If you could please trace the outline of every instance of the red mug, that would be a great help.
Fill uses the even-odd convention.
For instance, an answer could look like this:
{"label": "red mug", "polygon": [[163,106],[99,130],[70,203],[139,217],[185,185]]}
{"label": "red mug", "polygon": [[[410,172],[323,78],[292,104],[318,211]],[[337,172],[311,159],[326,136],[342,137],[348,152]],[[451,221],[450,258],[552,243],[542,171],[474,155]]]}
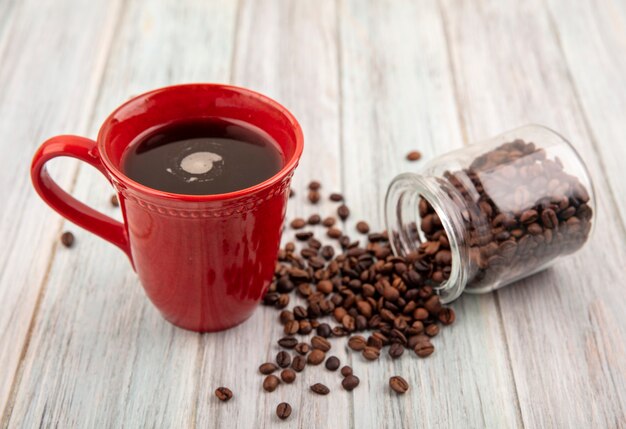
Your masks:
{"label": "red mug", "polygon": [[[303,136],[300,126],[292,114],[272,99],[244,88],[215,84],[185,84],[158,89],[133,98],[116,109],[101,126],[96,141],[82,137],[65,135],[54,137],[43,143],[34,156],[31,167],[31,177],[36,190],[44,201],[69,220],[118,246],[127,254],[149,298],[168,321],[182,328],[202,332],[226,329],[242,322],[250,316],[268,288],[273,276],[292,175],[303,151]],[[263,182],[239,191],[215,195],[184,195],[165,192],[147,187],[127,177],[119,167],[125,149],[136,137],[150,129],[175,121],[217,116],[246,122],[266,132],[280,145],[285,161],[284,165],[278,173]],[[58,156],[74,157],[86,162],[98,169],[111,183],[117,192],[124,219],[121,223],[90,208],[63,191],[51,178],[45,166],[46,162]]]}

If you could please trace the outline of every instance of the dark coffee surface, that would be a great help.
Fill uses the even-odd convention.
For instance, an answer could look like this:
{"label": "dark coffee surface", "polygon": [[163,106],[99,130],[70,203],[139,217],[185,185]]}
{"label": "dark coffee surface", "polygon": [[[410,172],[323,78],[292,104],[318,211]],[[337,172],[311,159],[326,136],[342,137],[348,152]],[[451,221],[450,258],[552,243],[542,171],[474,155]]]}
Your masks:
{"label": "dark coffee surface", "polygon": [[155,189],[178,194],[205,195],[226,193],[248,188],[264,181],[278,172],[284,164],[283,156],[277,143],[262,131],[248,124],[224,118],[209,118],[175,123],[166,125],[130,144],[122,158],[122,170],[130,178],[144,185]]}

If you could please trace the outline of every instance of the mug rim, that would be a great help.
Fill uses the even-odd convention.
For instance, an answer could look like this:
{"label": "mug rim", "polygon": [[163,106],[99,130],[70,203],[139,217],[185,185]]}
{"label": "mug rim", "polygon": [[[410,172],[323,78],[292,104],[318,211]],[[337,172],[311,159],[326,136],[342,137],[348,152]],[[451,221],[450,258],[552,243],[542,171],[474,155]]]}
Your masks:
{"label": "mug rim", "polygon": [[[285,107],[275,100],[256,91],[235,85],[216,83],[185,83],[162,87],[139,94],[129,99],[117,107],[109,114],[100,127],[97,136],[97,145],[100,157],[106,169],[119,183],[149,196],[180,201],[195,202],[225,201],[238,198],[255,193],[279,184],[297,166],[303,151],[304,140],[302,129],[294,115]],[[139,99],[162,92],[175,91],[182,88],[190,88],[193,87],[208,87],[233,91],[257,99],[275,109],[287,119],[292,128],[295,135],[293,155],[285,163],[279,171],[264,181],[242,189],[225,193],[200,195],[175,193],[159,190],[142,184],[130,178],[110,159],[106,149],[106,143],[103,137],[103,133],[114,119],[116,115],[130,104],[135,102]]]}

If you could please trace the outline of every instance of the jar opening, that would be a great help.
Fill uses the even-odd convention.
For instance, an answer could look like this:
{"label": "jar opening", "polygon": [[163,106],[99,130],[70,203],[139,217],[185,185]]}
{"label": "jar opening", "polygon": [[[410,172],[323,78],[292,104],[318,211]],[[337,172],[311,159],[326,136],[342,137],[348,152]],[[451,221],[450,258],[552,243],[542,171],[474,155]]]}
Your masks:
{"label": "jar opening", "polygon": [[443,180],[437,178],[410,173],[405,173],[396,177],[389,187],[385,202],[386,211],[385,216],[392,249],[394,254],[405,257],[416,254],[419,247],[428,241],[423,230],[422,219],[418,207],[420,199],[424,199],[432,208],[445,232],[449,246],[451,257],[450,272],[438,284],[433,282],[432,286],[438,293],[443,303],[448,303],[459,297],[467,284],[469,273],[469,257],[465,251],[462,221],[458,208],[462,203],[462,199],[456,190]]}

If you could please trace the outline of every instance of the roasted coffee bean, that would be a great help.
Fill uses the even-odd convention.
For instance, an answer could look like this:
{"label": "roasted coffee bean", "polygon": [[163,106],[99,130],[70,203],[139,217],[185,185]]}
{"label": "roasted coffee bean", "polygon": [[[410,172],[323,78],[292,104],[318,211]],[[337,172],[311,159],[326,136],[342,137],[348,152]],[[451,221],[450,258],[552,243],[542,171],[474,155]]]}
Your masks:
{"label": "roasted coffee bean", "polygon": [[409,388],[409,385],[407,381],[403,378],[399,376],[394,376],[389,379],[389,385],[391,389],[395,392],[399,394],[403,394],[407,392]]}
{"label": "roasted coffee bean", "polygon": [[326,245],[321,248],[320,254],[323,258],[327,260],[331,260],[333,257],[335,253],[333,247],[331,246]]}
{"label": "roasted coffee bean", "polygon": [[336,222],[336,218],[332,217],[327,217],[322,221],[322,225],[326,227],[330,227],[334,226]]}
{"label": "roasted coffee bean", "polygon": [[409,152],[406,157],[407,160],[410,161],[416,161],[422,158],[420,157],[422,156],[420,152],[416,150]]}
{"label": "roasted coffee bean", "polygon": [[319,181],[312,180],[308,185],[308,189],[314,191],[318,191],[321,187],[321,185]]}
{"label": "roasted coffee bean", "polygon": [[287,307],[289,303],[290,300],[289,295],[285,294],[280,294],[277,301],[274,303],[275,308],[279,309],[283,309]]}
{"label": "roasted coffee bean", "polygon": [[353,374],[353,371],[351,367],[347,365],[346,365],[342,367],[340,371],[342,376],[346,377]]}
{"label": "roasted coffee bean", "polygon": [[293,349],[298,343],[298,340],[294,337],[285,337],[278,340],[278,344],[282,347],[289,349]]}
{"label": "roasted coffee bean", "polygon": [[318,365],[322,363],[325,359],[325,352],[321,350],[317,349],[314,349],[308,354],[307,359],[307,363],[311,365]]}
{"label": "roasted coffee bean", "polygon": [[288,352],[284,351],[280,351],[276,356],[276,362],[279,367],[284,368],[288,367],[290,365],[291,361],[291,356]]}
{"label": "roasted coffee bean", "polygon": [[317,383],[309,387],[315,393],[319,395],[327,395],[330,391],[328,387],[321,383]]}
{"label": "roasted coffee bean", "polygon": [[371,361],[376,360],[378,359],[380,355],[380,350],[377,348],[368,346],[363,349],[362,354],[364,358]]}
{"label": "roasted coffee bean", "polygon": [[304,219],[300,218],[296,218],[291,221],[290,225],[292,229],[301,229],[305,227],[306,223]]}
{"label": "roasted coffee bean", "polygon": [[299,322],[296,320],[289,320],[284,326],[284,333],[287,335],[292,335],[297,333],[299,329]]}
{"label": "roasted coffee bean", "polygon": [[271,375],[267,375],[263,382],[263,389],[269,392],[273,392],[277,388],[280,383],[280,379],[276,376],[272,374]]}
{"label": "roasted coffee bean", "polygon": [[343,197],[341,194],[337,193],[331,193],[329,197],[330,200],[334,202],[338,202],[343,201]]}
{"label": "roasted coffee bean", "polygon": [[358,377],[352,374],[350,374],[343,379],[341,383],[343,388],[348,391],[352,391],[354,389],[359,385],[360,381]]}
{"label": "roasted coffee bean", "polygon": [[344,204],[341,204],[337,209],[337,215],[338,215],[340,219],[345,220],[349,217],[350,211],[348,207]]}
{"label": "roasted coffee bean", "polygon": [[432,337],[438,335],[439,331],[439,326],[435,324],[431,324],[431,325],[426,326],[425,331],[424,331],[427,336]]}
{"label": "roasted coffee bean", "polygon": [[420,357],[425,357],[429,356],[434,352],[434,348],[430,341],[424,340],[423,341],[419,341],[414,348],[414,352]]}
{"label": "roasted coffee bean", "polygon": [[326,323],[322,323],[316,328],[317,333],[320,337],[327,338],[329,338],[332,334],[331,326]]}
{"label": "roasted coffee bean", "polygon": [[316,287],[317,291],[326,294],[330,294],[333,290],[333,284],[331,281],[327,280],[323,280],[318,283]]}
{"label": "roasted coffee bean", "polygon": [[273,363],[268,362],[261,365],[260,364],[259,371],[261,374],[268,375],[274,372],[278,369],[278,366]]}
{"label": "roasted coffee bean", "polygon": [[71,232],[67,231],[61,235],[61,236],[60,240],[63,245],[64,246],[68,248],[73,246],[75,240],[74,236]]}
{"label": "roasted coffee bean", "polygon": [[439,311],[438,315],[438,319],[442,324],[447,325],[454,323],[455,319],[455,315],[454,311],[450,308],[444,308]]}
{"label": "roasted coffee bean", "polygon": [[321,222],[321,218],[318,214],[314,214],[308,217],[307,223],[310,225],[317,225]]}
{"label": "roasted coffee bean", "polygon": [[313,204],[317,204],[319,201],[321,197],[319,192],[311,190],[308,194],[308,200]]}
{"label": "roasted coffee bean", "polygon": [[302,342],[300,343],[299,343],[295,346],[294,350],[301,355],[306,355],[310,350],[311,349],[309,344]]}
{"label": "roasted coffee bean", "polygon": [[296,239],[300,241],[306,241],[310,239],[313,235],[313,232],[308,231],[306,232],[299,232],[295,234]]}
{"label": "roasted coffee bean", "polygon": [[342,232],[338,228],[332,227],[327,230],[327,236],[331,238],[336,239],[340,238],[342,236]]}
{"label": "roasted coffee bean", "polygon": [[119,207],[119,202],[118,198],[116,194],[112,194],[110,198],[110,204],[114,207]]}
{"label": "roasted coffee bean", "polygon": [[389,349],[389,355],[392,359],[396,359],[400,357],[401,357],[404,352],[404,347],[402,344],[398,343],[392,343]]}
{"label": "roasted coffee bean", "polygon": [[288,384],[291,384],[296,378],[296,374],[294,370],[292,369],[287,368],[287,369],[282,370],[280,374],[280,377],[282,381]]}
{"label": "roasted coffee bean", "polygon": [[306,358],[303,356],[298,355],[293,358],[293,360],[291,366],[292,369],[297,372],[300,372],[305,368],[306,364]]}
{"label": "roasted coffee bean", "polygon": [[356,228],[359,233],[366,234],[369,232],[370,228],[368,224],[364,221],[360,221],[356,223]]}
{"label": "roasted coffee bean", "polygon": [[225,402],[229,401],[233,396],[233,394],[231,390],[225,387],[219,387],[215,390],[215,394],[220,401]]}
{"label": "roasted coffee bean", "polygon": [[314,336],[311,340],[311,344],[313,349],[322,350],[320,351],[326,352],[330,350],[331,346],[330,342],[326,339],[320,336]]}
{"label": "roasted coffee bean", "polygon": [[308,320],[302,320],[299,322],[299,326],[298,333],[302,335],[307,335],[312,332],[313,328],[311,324]]}
{"label": "roasted coffee bean", "polygon": [[292,320],[294,320],[294,316],[292,312],[287,310],[282,310],[279,317],[281,324],[283,324],[283,325]]}
{"label": "roasted coffee bean", "polygon": [[325,366],[328,370],[332,371],[336,371],[339,368],[340,364],[340,360],[335,356],[331,356],[326,360],[325,365]]}
{"label": "roasted coffee bean", "polygon": [[424,303],[424,307],[428,312],[429,313],[433,315],[437,315],[441,309],[442,307],[441,302],[439,296],[435,295],[433,295]]}
{"label": "roasted coffee bean", "polygon": [[276,414],[279,419],[284,420],[290,417],[290,416],[292,412],[292,408],[290,404],[285,402],[279,403],[276,409]]}

